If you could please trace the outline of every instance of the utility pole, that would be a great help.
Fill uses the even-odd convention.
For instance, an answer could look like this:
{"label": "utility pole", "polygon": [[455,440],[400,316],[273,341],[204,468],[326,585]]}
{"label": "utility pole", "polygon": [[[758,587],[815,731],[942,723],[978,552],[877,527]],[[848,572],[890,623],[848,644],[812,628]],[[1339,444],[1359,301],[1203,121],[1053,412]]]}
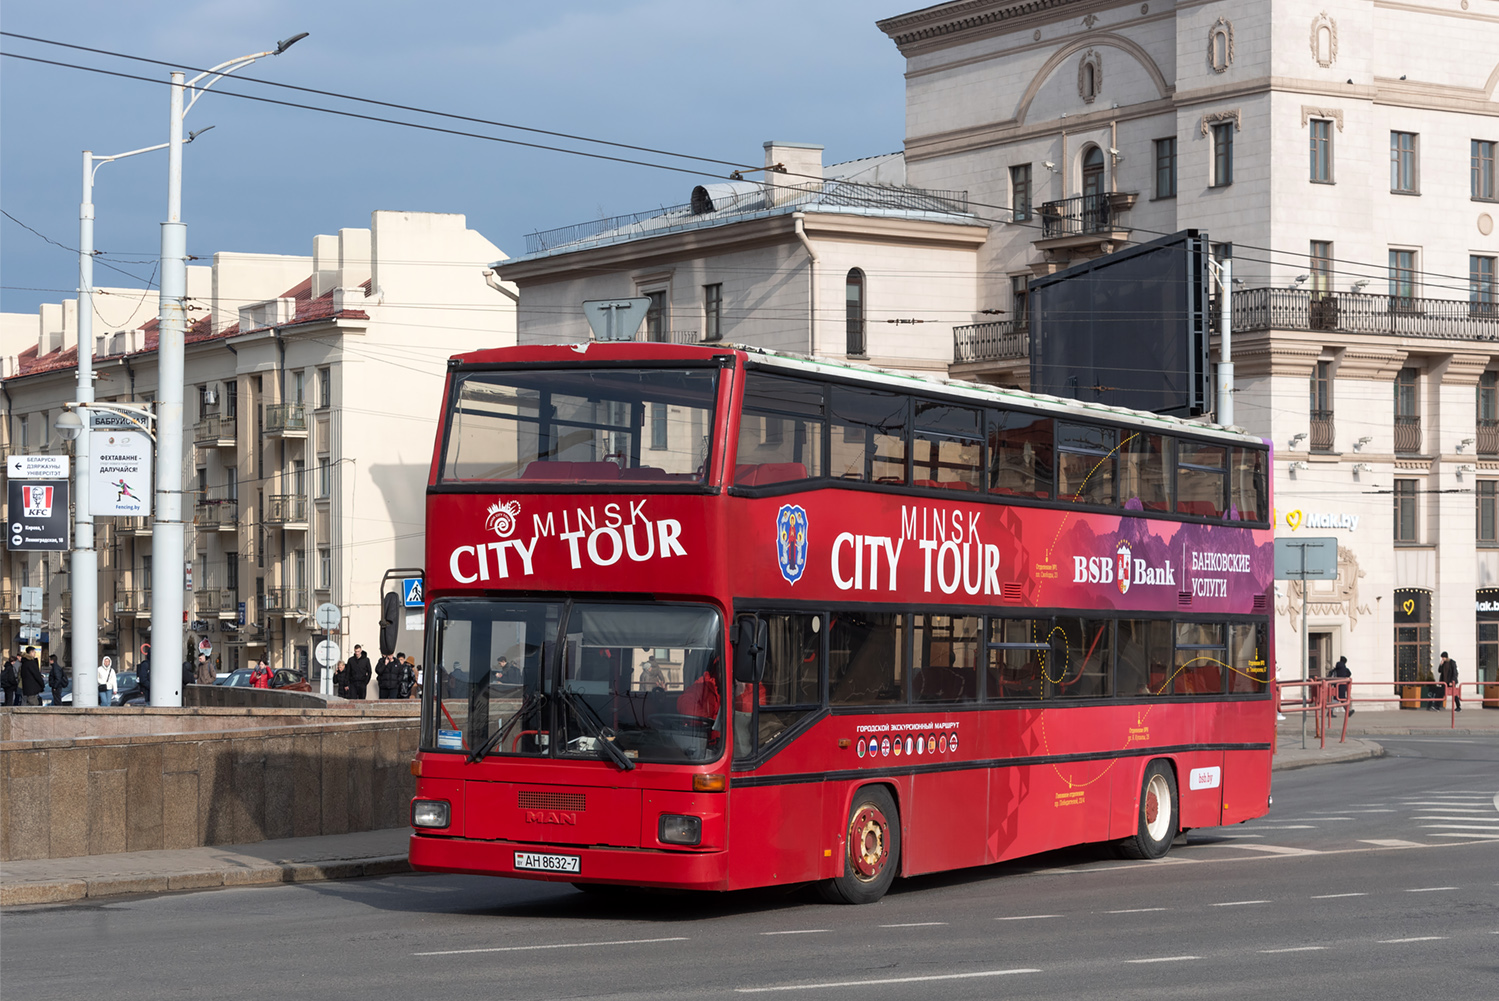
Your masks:
{"label": "utility pole", "polygon": [[93,348],[93,267],[94,207],[92,203],[93,161],[92,151],[82,151],[83,195],[80,208],[78,312],[77,317],[77,400],[84,406],[82,429],[75,446],[74,487],[75,518],[73,551],[71,555],[72,589],[72,643],[73,703],[75,707],[97,707],[98,623],[98,569],[93,520],[89,504],[90,457],[90,424],[87,406],[94,401],[92,362]]}
{"label": "utility pole", "polygon": [[1218,423],[1229,427],[1235,423],[1234,402],[1235,375],[1231,344],[1232,298],[1232,258],[1226,258],[1222,261],[1210,264],[1219,281],[1220,287],[1220,357],[1216,390]]}

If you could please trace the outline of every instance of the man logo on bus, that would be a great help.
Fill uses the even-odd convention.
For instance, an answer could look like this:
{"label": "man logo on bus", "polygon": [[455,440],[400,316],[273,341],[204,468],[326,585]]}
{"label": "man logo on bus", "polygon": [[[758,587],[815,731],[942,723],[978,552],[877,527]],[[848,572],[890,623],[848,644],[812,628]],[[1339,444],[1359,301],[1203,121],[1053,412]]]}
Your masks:
{"label": "man logo on bus", "polygon": [[783,505],[778,511],[776,535],[778,563],[784,578],[790,583],[797,583],[806,568],[808,547],[808,517],[804,508],[798,505]]}
{"label": "man logo on bus", "polygon": [[1132,549],[1128,542],[1120,541],[1116,547],[1117,569],[1117,586],[1122,594],[1127,594],[1130,587],[1130,570],[1132,555]]}
{"label": "man logo on bus", "polygon": [[521,508],[517,501],[503,502],[498,501],[488,507],[485,525],[486,529],[492,531],[500,538],[506,538],[512,534]]}

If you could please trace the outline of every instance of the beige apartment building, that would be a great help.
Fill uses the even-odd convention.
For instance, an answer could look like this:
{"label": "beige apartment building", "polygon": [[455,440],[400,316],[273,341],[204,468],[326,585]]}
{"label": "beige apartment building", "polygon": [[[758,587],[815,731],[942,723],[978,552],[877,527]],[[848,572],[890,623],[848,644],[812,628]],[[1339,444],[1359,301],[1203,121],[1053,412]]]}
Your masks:
{"label": "beige apartment building", "polygon": [[[906,169],[912,185],[967,191],[972,209],[998,218],[977,255],[979,308],[996,312],[954,330],[953,375],[1024,387],[1029,380],[1027,281],[1119,248],[1192,227],[1208,233],[1218,258],[1232,257],[1236,421],[1274,443],[1279,534],[1337,536],[1340,546],[1339,579],[1314,586],[1306,598],[1313,671],[1346,655],[1358,681],[1410,680],[1448,649],[1466,679],[1499,680],[1499,550],[1495,507],[1499,476],[1499,308],[1496,304],[1499,110],[1499,8],[1486,2],[1141,2],[959,0],[888,18],[879,23],[907,59]],[[1279,585],[1276,662],[1282,679],[1300,673],[1300,587]]]}
{"label": "beige apartment building", "polygon": [[[275,666],[308,670],[320,632],[312,617],[317,606],[330,601],[343,611],[343,626],[333,638],[347,657],[355,643],[376,647],[382,578],[390,568],[419,568],[423,563],[424,498],[448,357],[462,351],[515,343],[515,294],[487,269],[504,254],[458,215],[376,211],[369,226],[314,237],[310,257],[218,253],[210,266],[189,267],[185,410],[186,552],[153,553],[149,519],[97,518],[101,651],[128,669],[149,637],[152,587],[167,574],[186,574],[187,642],[210,641],[221,671],[245,666],[264,655]],[[76,302],[3,317],[3,429],[7,452],[67,451],[52,426],[63,403],[76,398]],[[96,398],[101,402],[150,403],[156,395],[155,292],[112,289],[94,298]],[[67,555],[5,552],[3,568],[6,641],[14,646],[19,587],[43,586],[46,648],[71,665]],[[420,660],[421,635],[402,636],[407,652]]]}

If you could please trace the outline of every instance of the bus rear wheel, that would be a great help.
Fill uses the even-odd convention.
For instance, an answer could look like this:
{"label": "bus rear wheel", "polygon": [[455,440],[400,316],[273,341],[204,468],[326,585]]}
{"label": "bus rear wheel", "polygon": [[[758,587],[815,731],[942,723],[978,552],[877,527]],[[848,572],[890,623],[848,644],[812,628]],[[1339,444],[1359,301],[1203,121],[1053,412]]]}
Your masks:
{"label": "bus rear wheel", "polygon": [[899,861],[901,844],[898,810],[888,790],[881,786],[869,786],[857,791],[849,813],[843,875],[820,883],[819,889],[824,899],[834,903],[863,904],[876,902],[884,896],[895,878]]}
{"label": "bus rear wheel", "polygon": [[1137,833],[1116,843],[1117,852],[1121,857],[1133,859],[1158,859],[1166,855],[1177,835],[1179,816],[1178,791],[1174,773],[1168,762],[1158,760],[1150,763],[1145,770],[1137,820]]}

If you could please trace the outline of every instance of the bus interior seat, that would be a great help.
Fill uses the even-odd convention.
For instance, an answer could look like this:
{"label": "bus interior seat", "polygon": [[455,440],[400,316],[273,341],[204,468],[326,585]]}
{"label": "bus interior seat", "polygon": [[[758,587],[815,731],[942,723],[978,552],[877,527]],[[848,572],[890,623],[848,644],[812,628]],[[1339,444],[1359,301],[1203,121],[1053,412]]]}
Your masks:
{"label": "bus interior seat", "polygon": [[1177,503],[1177,513],[1206,517],[1219,518],[1223,514],[1218,505],[1211,501],[1179,501]]}
{"label": "bus interior seat", "polygon": [[577,462],[562,460],[534,460],[528,464],[520,478],[528,480],[570,481],[575,482],[589,480],[617,480],[621,478],[619,466],[613,462],[603,461]]}
{"label": "bus interior seat", "polygon": [[871,704],[886,701],[881,694],[892,679],[895,652],[891,633],[875,630],[858,648],[849,661],[842,675],[833,683],[829,702],[840,704]]}
{"label": "bus interior seat", "polygon": [[663,468],[648,466],[621,469],[618,479],[622,480],[639,481],[666,481],[672,478]]}
{"label": "bus interior seat", "polygon": [[761,486],[776,483],[808,479],[805,464],[798,462],[779,463],[740,464],[735,467],[735,485],[744,486]]}

